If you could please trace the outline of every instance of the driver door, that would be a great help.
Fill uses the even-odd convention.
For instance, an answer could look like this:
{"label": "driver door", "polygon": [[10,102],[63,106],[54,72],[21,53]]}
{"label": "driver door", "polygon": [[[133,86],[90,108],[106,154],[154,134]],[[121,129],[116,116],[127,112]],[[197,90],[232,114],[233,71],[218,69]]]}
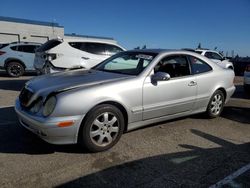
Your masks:
{"label": "driver door", "polygon": [[[186,56],[174,55],[176,56],[168,56],[162,59],[155,67],[151,75],[146,78],[143,87],[143,120],[155,118],[177,114],[192,111],[193,107],[195,103],[197,90],[197,85],[195,76],[191,75],[191,69]],[[152,78],[156,72],[164,72],[170,74],[170,79],[168,80],[153,82]]]}

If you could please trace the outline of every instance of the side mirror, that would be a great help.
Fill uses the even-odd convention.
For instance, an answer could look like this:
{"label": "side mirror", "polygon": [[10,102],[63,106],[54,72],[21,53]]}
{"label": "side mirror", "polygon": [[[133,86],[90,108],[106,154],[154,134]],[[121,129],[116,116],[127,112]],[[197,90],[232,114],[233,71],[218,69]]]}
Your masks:
{"label": "side mirror", "polygon": [[171,78],[169,74],[164,72],[159,72],[155,73],[154,76],[153,74],[151,78],[153,79],[151,80],[155,82],[160,81],[166,81],[170,79]]}

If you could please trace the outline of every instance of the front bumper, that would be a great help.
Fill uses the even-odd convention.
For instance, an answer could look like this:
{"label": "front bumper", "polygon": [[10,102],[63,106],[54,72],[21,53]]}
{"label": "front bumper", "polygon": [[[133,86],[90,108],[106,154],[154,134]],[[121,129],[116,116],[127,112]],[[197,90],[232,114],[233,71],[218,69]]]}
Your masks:
{"label": "front bumper", "polygon": [[[38,117],[28,113],[28,112],[24,111],[20,105],[19,99],[17,99],[15,105],[15,110],[18,116],[20,122],[22,126],[34,133],[47,142],[53,144],[73,144],[77,143],[78,132],[83,118],[84,117],[80,115],[76,116],[56,117],[45,118],[43,117]],[[56,125],[60,122],[64,122],[65,121],[74,121],[73,125],[72,125],[68,127],[59,127]]]}

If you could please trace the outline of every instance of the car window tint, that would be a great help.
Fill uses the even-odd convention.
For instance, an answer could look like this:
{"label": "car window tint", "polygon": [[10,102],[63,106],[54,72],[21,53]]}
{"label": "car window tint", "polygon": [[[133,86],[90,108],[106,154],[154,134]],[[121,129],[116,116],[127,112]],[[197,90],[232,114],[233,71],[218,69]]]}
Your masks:
{"label": "car window tint", "polygon": [[68,44],[72,47],[80,50],[82,45],[82,43],[80,42],[69,42]]}
{"label": "car window tint", "polygon": [[19,50],[18,49],[18,46],[17,45],[15,46],[11,46],[10,48],[15,51]]}
{"label": "car window tint", "polygon": [[171,78],[177,77],[186,76],[191,74],[189,64],[186,57],[184,56],[168,56],[159,61],[159,62],[156,66],[154,70],[156,72],[165,72],[169,74]]}
{"label": "car window tint", "polygon": [[18,51],[29,53],[35,53],[35,49],[39,46],[33,45],[22,45],[24,46],[19,46],[18,49]]}
{"label": "car window tint", "polygon": [[85,43],[85,45],[83,49],[84,49],[89,53],[100,55],[105,55],[105,44],[99,43]]}
{"label": "car window tint", "polygon": [[192,68],[192,73],[194,74],[198,74],[207,72],[212,70],[212,68],[206,63],[200,59],[197,58],[193,56],[190,56],[188,57]]}
{"label": "car window tint", "polygon": [[112,55],[120,52],[123,51],[122,49],[114,45],[108,44],[106,44],[105,47],[107,54]]}
{"label": "car window tint", "polygon": [[1,49],[9,45],[9,43],[2,43],[4,44],[0,44],[0,49]]}
{"label": "car window tint", "polygon": [[206,52],[205,55],[207,58],[212,59],[222,60],[222,57],[216,53],[212,52]]}
{"label": "car window tint", "polygon": [[222,57],[216,53],[211,52],[213,53],[211,53],[212,59],[222,60]]}
{"label": "car window tint", "polygon": [[201,54],[202,54],[202,51],[195,51],[196,53]]}

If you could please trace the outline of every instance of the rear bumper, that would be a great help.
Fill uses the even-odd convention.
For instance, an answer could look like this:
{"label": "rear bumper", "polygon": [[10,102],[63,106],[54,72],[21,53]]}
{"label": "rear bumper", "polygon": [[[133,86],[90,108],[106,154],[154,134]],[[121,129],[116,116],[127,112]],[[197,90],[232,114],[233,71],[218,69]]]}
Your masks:
{"label": "rear bumper", "polygon": [[228,101],[231,97],[235,91],[236,87],[235,89],[235,86],[233,86],[231,87],[227,89],[226,88],[227,96],[225,102],[226,104]]}
{"label": "rear bumper", "polygon": [[[18,99],[16,100],[15,109],[16,113],[17,113],[20,124],[27,129],[37,135],[42,139],[49,143],[54,144],[73,144],[77,143],[78,131],[80,127],[82,120],[83,117],[79,116],[56,117],[49,118],[37,117],[30,114],[22,110]],[[74,121],[74,124],[68,127],[59,127],[56,125],[60,122],[64,121]]]}

